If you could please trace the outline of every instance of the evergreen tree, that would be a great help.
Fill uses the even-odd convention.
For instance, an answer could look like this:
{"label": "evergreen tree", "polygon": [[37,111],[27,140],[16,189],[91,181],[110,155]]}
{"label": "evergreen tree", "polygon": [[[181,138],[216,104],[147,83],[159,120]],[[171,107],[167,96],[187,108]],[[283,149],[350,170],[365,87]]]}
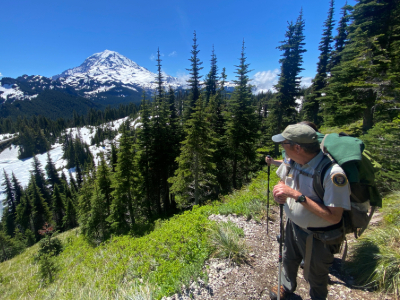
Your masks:
{"label": "evergreen tree", "polygon": [[89,237],[89,230],[90,232],[88,220],[90,219],[91,203],[92,196],[94,192],[93,190],[94,180],[90,177],[86,177],[88,178],[84,178],[84,181],[81,189],[79,193],[78,204],[78,212],[77,210],[79,223],[82,234],[88,237]]}
{"label": "evergreen tree", "polygon": [[145,93],[143,93],[140,112],[140,118],[142,125],[138,130],[137,134],[138,138],[137,142],[139,146],[140,151],[139,156],[139,167],[143,177],[143,188],[145,197],[144,202],[147,209],[147,214],[150,219],[152,214],[151,207],[151,176],[150,171],[152,140],[152,128],[150,120],[150,105],[146,97]]}
{"label": "evergreen tree", "polygon": [[16,215],[11,212],[8,208],[9,207],[4,207],[2,216],[1,220],[2,230],[6,234],[10,236],[11,237],[13,237],[16,226],[15,221],[15,217]]}
{"label": "evergreen tree", "polygon": [[215,133],[217,138],[216,143],[215,151],[213,155],[213,161],[216,166],[215,172],[217,180],[220,190],[215,191],[218,195],[220,191],[227,193],[231,185],[230,178],[230,171],[228,158],[229,156],[229,148],[226,143],[225,133],[226,135],[224,114],[225,108],[225,103],[223,100],[223,95],[224,91],[222,87],[217,90],[215,95],[211,96],[207,107],[208,119],[211,128]]}
{"label": "evergreen tree", "polygon": [[331,54],[331,59],[328,68],[329,73],[331,71],[333,67],[337,66],[340,62],[341,60],[342,52],[347,42],[348,32],[348,28],[349,16],[348,12],[351,8],[351,6],[347,5],[347,1],[345,5],[345,6],[342,7],[342,16],[340,20],[339,21],[337,31],[337,36],[334,37],[334,43],[335,41],[334,49]]}
{"label": "evergreen tree", "polygon": [[72,174],[72,172],[69,172],[69,180],[71,193],[77,193],[78,191],[78,186],[74,177]]}
{"label": "evergreen tree", "polygon": [[107,218],[110,214],[110,208],[112,200],[112,195],[111,195],[113,190],[111,186],[112,182],[111,173],[102,153],[100,155],[100,162],[97,170],[96,177],[97,188],[103,197],[105,202],[103,206],[105,211],[103,213]]}
{"label": "evergreen tree", "polygon": [[278,83],[275,87],[277,94],[274,102],[271,106],[271,114],[274,120],[271,122],[276,134],[277,133],[282,132],[283,128],[290,124],[295,122],[297,116],[295,99],[300,95],[300,81],[301,77],[299,75],[302,70],[301,66],[303,61],[302,58],[303,53],[307,51],[304,48],[304,37],[303,33],[305,24],[302,11],[301,11],[296,23],[290,22],[285,35],[285,39],[278,48],[281,51],[283,51],[282,57],[279,61],[281,65]]}
{"label": "evergreen tree", "polygon": [[372,128],[374,121],[374,113],[380,105],[384,107],[388,104],[393,107],[396,103],[392,97],[388,97],[393,89],[389,74],[391,62],[389,58],[392,45],[399,40],[399,36],[393,36],[394,25],[399,23],[398,17],[395,13],[398,6],[398,1],[359,0],[355,6],[352,15],[353,22],[349,26],[348,42],[342,52],[340,64],[333,68],[328,87],[325,89],[326,95],[323,99],[325,121],[327,125],[348,123],[363,118],[363,131],[365,132]]}
{"label": "evergreen tree", "polygon": [[110,208],[107,203],[106,195],[104,195],[98,185],[96,181],[93,187],[94,191],[92,195],[91,202],[91,209],[88,218],[86,228],[86,236],[92,239],[99,241],[103,241],[108,237],[109,233],[109,224],[106,220],[109,214],[107,213]]}
{"label": "evergreen tree", "polygon": [[331,45],[333,41],[332,31],[334,26],[333,16],[334,12],[334,0],[331,0],[329,9],[328,13],[328,17],[324,24],[324,28],[322,38],[319,47],[320,52],[319,61],[317,65],[317,73],[313,81],[311,92],[306,99],[305,103],[303,108],[305,112],[305,119],[311,121],[316,125],[320,124],[321,118],[318,114],[319,114],[319,102],[321,95],[322,90],[326,85],[326,81],[328,70],[328,66],[331,60],[331,53],[332,49]]}
{"label": "evergreen tree", "polygon": [[[37,157],[35,156],[32,158],[34,159],[32,165],[33,167],[32,174],[35,181],[36,186],[39,188],[40,192],[47,204],[47,206],[51,206],[51,199],[50,192],[47,187],[44,171],[42,170],[42,166]],[[40,228],[42,227],[41,225]]]}
{"label": "evergreen tree", "polygon": [[192,57],[188,60],[191,62],[191,68],[187,69],[190,75],[190,79],[188,80],[188,84],[190,88],[190,99],[188,105],[187,119],[189,117],[193,109],[196,102],[200,95],[200,91],[201,85],[200,81],[202,77],[199,72],[204,68],[200,66],[203,64],[198,57],[198,53],[199,53],[197,41],[196,31],[194,31],[193,43],[191,53]]}
{"label": "evergreen tree", "polygon": [[[113,196],[113,200],[111,206],[111,214],[107,220],[111,225],[112,230],[114,233],[121,234],[126,233],[135,223],[135,214],[134,210],[137,193],[136,189],[137,185],[137,172],[135,164],[135,155],[132,150],[132,140],[129,133],[124,126],[122,130],[122,135],[120,139],[120,146],[118,156],[118,162],[114,176],[113,189],[114,187]],[[127,221],[126,216],[129,215],[129,224]]]}
{"label": "evergreen tree", "polygon": [[63,223],[63,218],[65,214],[65,195],[63,195],[58,187],[58,184],[54,184],[54,191],[52,197],[52,207],[53,217],[56,224],[56,226],[55,226],[58,230],[62,229]]}
{"label": "evergreen tree", "polygon": [[55,184],[60,185],[61,183],[61,181],[55,166],[50,156],[50,154],[51,153],[47,152],[47,162],[46,167],[45,167],[48,178],[48,183],[51,184],[52,188],[54,189]]}
{"label": "evergreen tree", "polygon": [[236,79],[234,82],[236,86],[231,99],[229,101],[227,111],[225,114],[226,122],[226,142],[229,148],[229,156],[232,173],[232,185],[235,190],[240,187],[249,173],[251,164],[253,164],[256,156],[255,147],[258,136],[258,131],[259,127],[257,115],[255,113],[256,109],[252,104],[252,98],[251,87],[249,83],[250,80],[248,76],[249,71],[249,66],[246,62],[244,40],[243,42],[240,60],[240,64],[236,66]]}
{"label": "evergreen tree", "polygon": [[157,74],[156,78],[157,86],[156,91],[157,89],[157,97],[159,100],[163,99],[164,90],[163,89],[163,77],[161,69],[161,61],[159,48],[158,47],[157,54]]}
{"label": "evergreen tree", "polygon": [[6,197],[3,201],[3,207],[9,211],[11,215],[15,217],[16,211],[17,202],[15,198],[15,193],[13,187],[6,171],[3,168],[4,176],[4,180],[2,184],[5,187],[5,191]]}
{"label": "evergreen tree", "polygon": [[74,228],[78,225],[77,220],[77,213],[73,199],[72,199],[69,197],[66,198],[65,210],[65,214],[63,218],[63,227],[66,229],[70,229]]}
{"label": "evergreen tree", "polygon": [[217,75],[218,71],[217,64],[217,59],[214,50],[214,46],[213,46],[211,58],[211,65],[210,70],[206,77],[205,81],[206,89],[205,87],[206,97],[206,103],[208,103],[211,96],[215,95],[217,91],[218,85],[218,79]]}
{"label": "evergreen tree", "polygon": [[16,206],[18,206],[21,201],[21,200],[23,193],[23,189],[21,185],[17,179],[14,173],[12,171],[12,180],[13,190],[14,198]]}
{"label": "evergreen tree", "polygon": [[117,163],[117,149],[115,145],[115,143],[111,143],[111,149],[110,162],[112,169],[113,174],[115,171],[115,167]]}
{"label": "evergreen tree", "polygon": [[38,240],[40,237],[38,230],[42,228],[45,223],[49,223],[52,219],[48,205],[43,196],[39,188],[36,183],[34,176],[32,175],[28,189],[28,191],[32,205],[32,221],[35,235]]}
{"label": "evergreen tree", "polygon": [[83,180],[83,175],[82,171],[81,166],[77,158],[76,159],[75,164],[76,176],[76,180],[78,188],[79,189],[81,188]]}
{"label": "evergreen tree", "polygon": [[176,201],[182,206],[189,204],[194,200],[194,204],[196,205],[209,196],[216,184],[215,176],[213,173],[215,165],[212,161],[216,139],[206,118],[207,114],[204,107],[202,96],[200,96],[196,103],[196,107],[191,117],[187,122],[185,126],[186,138],[182,143],[181,153],[177,160],[179,167],[175,172],[175,176],[168,180],[172,183],[171,190],[176,196]]}
{"label": "evergreen tree", "polygon": [[20,225],[25,231],[29,229],[32,233],[36,230],[32,227],[34,225],[31,223],[33,210],[29,195],[28,193],[27,193],[22,196],[20,204],[17,207],[17,214],[16,223]]}

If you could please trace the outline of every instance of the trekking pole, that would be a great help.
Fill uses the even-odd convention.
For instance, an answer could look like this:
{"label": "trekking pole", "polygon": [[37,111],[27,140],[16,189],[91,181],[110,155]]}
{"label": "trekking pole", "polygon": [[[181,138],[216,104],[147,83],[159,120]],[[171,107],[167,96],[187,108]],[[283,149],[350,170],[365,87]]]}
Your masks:
{"label": "trekking pole", "polygon": [[277,295],[277,299],[280,300],[281,281],[282,262],[282,256],[283,238],[283,204],[280,204],[280,227],[279,246],[279,263],[278,284]]}
{"label": "trekking pole", "polygon": [[[270,190],[270,164],[268,164],[268,180],[267,197],[267,237],[269,233],[269,206]],[[271,156],[267,155],[268,158],[271,158],[269,157]]]}

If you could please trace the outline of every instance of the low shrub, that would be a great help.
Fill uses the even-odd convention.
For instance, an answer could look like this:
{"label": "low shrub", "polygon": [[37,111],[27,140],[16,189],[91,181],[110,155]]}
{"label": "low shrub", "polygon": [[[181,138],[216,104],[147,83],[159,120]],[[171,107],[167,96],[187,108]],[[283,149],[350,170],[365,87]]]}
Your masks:
{"label": "low shrub", "polygon": [[244,235],[243,229],[238,228],[233,222],[229,221],[227,222],[221,222],[217,224],[213,224],[209,229],[209,242],[213,249],[213,253],[212,256],[220,258],[227,258],[237,263],[241,263],[245,261],[248,255],[248,247],[243,239]]}

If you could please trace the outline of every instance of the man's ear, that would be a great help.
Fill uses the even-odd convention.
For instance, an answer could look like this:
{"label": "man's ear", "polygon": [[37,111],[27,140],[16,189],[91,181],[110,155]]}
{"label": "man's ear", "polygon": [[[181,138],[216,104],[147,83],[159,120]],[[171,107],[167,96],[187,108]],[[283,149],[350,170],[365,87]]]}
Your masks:
{"label": "man's ear", "polygon": [[295,149],[297,153],[298,154],[299,154],[301,150],[301,146],[297,144],[295,144]]}

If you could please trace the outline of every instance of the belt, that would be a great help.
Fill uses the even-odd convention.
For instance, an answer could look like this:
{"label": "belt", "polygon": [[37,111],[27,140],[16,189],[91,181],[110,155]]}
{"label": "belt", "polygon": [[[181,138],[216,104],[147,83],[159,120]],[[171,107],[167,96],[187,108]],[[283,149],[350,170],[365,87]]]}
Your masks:
{"label": "belt", "polygon": [[307,230],[312,231],[329,231],[341,228],[343,226],[342,221],[342,219],[339,223],[325,227],[307,227]]}

